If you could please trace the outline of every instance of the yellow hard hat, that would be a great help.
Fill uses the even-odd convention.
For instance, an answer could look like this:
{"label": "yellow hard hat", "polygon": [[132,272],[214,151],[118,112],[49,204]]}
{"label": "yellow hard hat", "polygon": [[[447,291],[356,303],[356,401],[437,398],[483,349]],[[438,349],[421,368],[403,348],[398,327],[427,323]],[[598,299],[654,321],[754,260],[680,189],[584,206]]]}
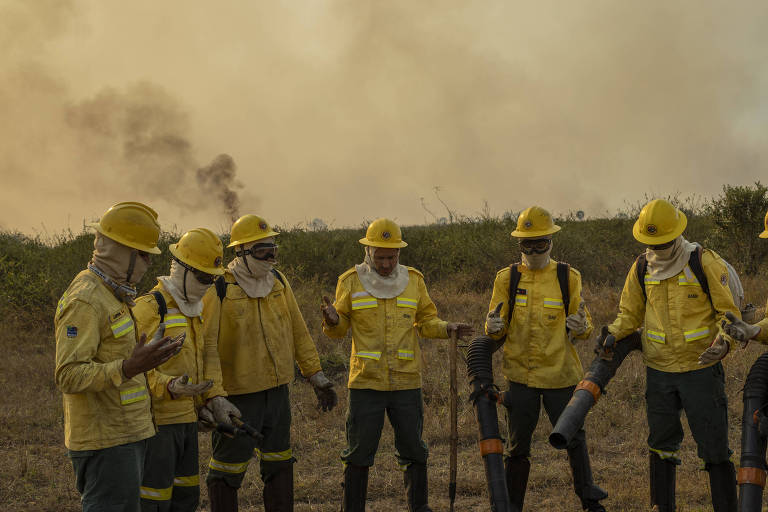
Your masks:
{"label": "yellow hard hat", "polygon": [[367,229],[365,237],[360,239],[359,243],[368,246],[382,248],[402,248],[407,246],[408,244],[402,240],[402,235],[399,226],[392,220],[385,218],[380,218],[373,221]]}
{"label": "yellow hard hat", "polygon": [[669,202],[663,199],[655,199],[644,206],[640,213],[638,218],[633,227],[633,236],[640,242],[647,245],[660,245],[672,241],[682,234],[687,225],[687,219],[684,213],[675,207]]}
{"label": "yellow hard hat", "polygon": [[183,234],[178,243],[170,245],[169,249],[173,256],[183,263],[208,274],[219,275],[224,275],[224,270],[222,265],[223,255],[223,245],[220,239],[210,230],[203,228],[195,228]]}
{"label": "yellow hard hat", "polygon": [[160,226],[157,220],[158,214],[150,207],[138,202],[121,202],[111,207],[103,214],[98,222],[86,224],[94,228],[103,235],[126,246],[153,254],[160,254],[161,250],[156,246],[160,233]]}
{"label": "yellow hard hat", "polygon": [[278,235],[279,233],[272,230],[269,224],[261,217],[254,215],[248,214],[241,217],[232,225],[231,232],[230,242],[227,247],[232,247],[254,241]]}
{"label": "yellow hard hat", "polygon": [[511,233],[511,236],[521,238],[534,238],[546,236],[558,232],[561,228],[554,224],[553,220],[549,212],[540,206],[532,206],[521,212],[518,218],[516,230]]}
{"label": "yellow hard hat", "polygon": [[764,225],[765,223],[765,230],[758,236],[761,238],[768,238],[768,213],[767,211],[765,218]]}

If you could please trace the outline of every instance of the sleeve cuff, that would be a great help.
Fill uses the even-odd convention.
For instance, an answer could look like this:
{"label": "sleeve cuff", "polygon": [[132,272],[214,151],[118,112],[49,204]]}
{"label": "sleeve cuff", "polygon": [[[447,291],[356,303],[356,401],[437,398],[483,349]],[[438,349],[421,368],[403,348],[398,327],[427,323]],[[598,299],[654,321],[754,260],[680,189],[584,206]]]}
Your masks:
{"label": "sleeve cuff", "polygon": [[106,364],[106,370],[107,378],[110,380],[114,387],[120,387],[124,383],[129,380],[125,375],[122,368],[124,360],[123,359],[119,359]]}

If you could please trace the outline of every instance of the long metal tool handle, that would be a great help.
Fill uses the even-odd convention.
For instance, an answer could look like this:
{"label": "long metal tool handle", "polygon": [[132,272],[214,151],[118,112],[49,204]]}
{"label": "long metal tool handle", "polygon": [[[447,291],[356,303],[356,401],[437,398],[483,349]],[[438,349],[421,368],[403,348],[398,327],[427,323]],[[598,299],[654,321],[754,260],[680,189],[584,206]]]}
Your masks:
{"label": "long metal tool handle", "polygon": [[457,404],[458,400],[457,393],[457,362],[458,348],[457,331],[451,331],[450,364],[450,421],[451,425],[450,446],[450,479],[449,488],[450,512],[454,512],[454,505],[456,493],[457,467],[458,429]]}

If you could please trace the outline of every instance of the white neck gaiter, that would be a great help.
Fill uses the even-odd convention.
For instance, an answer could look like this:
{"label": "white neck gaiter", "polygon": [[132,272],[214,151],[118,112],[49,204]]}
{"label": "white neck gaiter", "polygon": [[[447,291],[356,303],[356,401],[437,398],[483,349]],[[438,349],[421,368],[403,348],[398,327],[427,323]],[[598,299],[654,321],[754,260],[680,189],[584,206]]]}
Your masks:
{"label": "white neck gaiter", "polygon": [[94,249],[89,267],[97,275],[110,287],[117,298],[131,306],[137,293],[135,286],[146,273],[148,266],[144,259],[136,254],[132,273],[129,281],[128,272],[132,254],[135,250],[96,232],[94,243]]}
{"label": "white neck gaiter", "polygon": [[[669,248],[660,250],[646,249],[646,260],[648,264],[648,272],[651,277],[657,280],[663,280],[678,275],[686,266],[690,258],[690,254],[697,248],[696,244],[689,242],[681,235],[675,239],[673,245]],[[694,276],[686,276],[690,279]]]}
{"label": "white neck gaiter", "polygon": [[546,252],[539,254],[529,254],[521,253],[522,262],[528,269],[533,270],[539,270],[545,268],[550,262],[550,256],[552,248],[551,243],[549,248]]}
{"label": "white neck gaiter", "polygon": [[379,275],[373,262],[373,258],[376,248],[367,246],[365,248],[365,257],[363,263],[359,264],[355,266],[359,279],[364,289],[373,296],[377,298],[385,299],[397,297],[404,291],[408,284],[410,279],[408,270],[405,266],[398,264],[390,275],[386,276]]}
{"label": "white neck gaiter", "polygon": [[[195,277],[191,271],[186,271],[186,278],[185,275],[185,268],[176,261],[172,259],[170,270],[170,276],[158,276],[158,280],[173,298],[183,315],[190,318],[202,315],[203,305],[202,298],[211,285],[202,284]],[[184,285],[186,279],[186,299],[184,293]]]}
{"label": "white neck gaiter", "polygon": [[[229,263],[228,268],[234,275],[238,284],[250,298],[262,298],[267,296],[272,290],[274,286],[276,278],[272,270],[275,262],[259,260],[247,255],[247,265],[241,256],[236,258]],[[264,240],[259,240],[259,242],[270,242],[274,240],[272,237]],[[251,248],[247,246],[244,248]]]}

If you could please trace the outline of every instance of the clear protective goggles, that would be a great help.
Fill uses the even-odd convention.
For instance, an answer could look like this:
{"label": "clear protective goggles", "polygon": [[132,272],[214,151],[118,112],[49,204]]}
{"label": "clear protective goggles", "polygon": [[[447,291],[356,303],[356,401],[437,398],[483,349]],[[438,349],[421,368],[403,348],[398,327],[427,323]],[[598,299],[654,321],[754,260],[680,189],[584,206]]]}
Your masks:
{"label": "clear protective goggles", "polygon": [[552,239],[548,238],[528,239],[524,238],[519,240],[520,249],[522,253],[529,255],[536,254],[543,254],[551,247]]}
{"label": "clear protective goggles", "polygon": [[248,255],[257,260],[264,261],[275,260],[278,253],[278,246],[273,243],[257,243],[248,249],[236,249],[234,254],[238,257],[244,257]]}

